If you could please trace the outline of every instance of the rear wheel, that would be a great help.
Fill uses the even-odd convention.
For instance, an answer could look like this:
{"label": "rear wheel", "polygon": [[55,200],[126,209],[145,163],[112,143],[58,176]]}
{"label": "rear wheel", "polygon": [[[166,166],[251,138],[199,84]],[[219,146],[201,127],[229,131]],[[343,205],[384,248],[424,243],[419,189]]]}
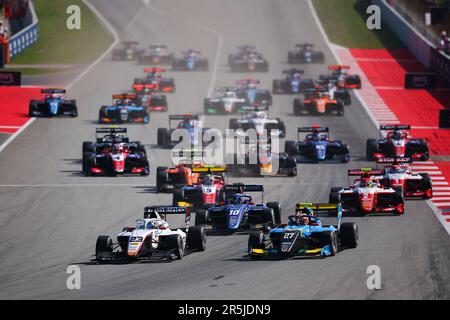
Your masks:
{"label": "rear wheel", "polygon": [[371,161],[375,160],[374,154],[377,150],[377,148],[376,139],[367,139],[366,144],[366,154],[367,160]]}
{"label": "rear wheel", "polygon": [[180,235],[176,234],[174,235],[169,235],[167,239],[167,243],[168,247],[176,257],[178,259],[182,259],[184,255],[184,250],[183,241]]}
{"label": "rear wheel", "polygon": [[279,202],[269,202],[268,204],[267,202],[267,207],[273,209],[273,211],[276,225],[277,224],[281,224],[281,206]]}
{"label": "rear wheel", "polygon": [[295,156],[297,153],[297,142],[295,141],[285,141],[285,152],[290,156]]}
{"label": "rear wheel", "polygon": [[203,209],[200,209],[196,211],[195,218],[195,225],[198,226],[203,226],[207,224],[208,222],[208,211]]}
{"label": "rear wheel", "polygon": [[426,191],[423,197],[425,199],[431,199],[432,197],[432,186],[431,179],[428,173],[421,173],[420,176],[422,176],[422,180],[420,186],[420,190]]}
{"label": "rear wheel", "polygon": [[173,204],[174,206],[178,206],[178,202],[183,202],[185,197],[184,196],[184,190],[182,189],[178,189],[180,190],[174,190],[173,197]]}
{"label": "rear wheel", "polygon": [[356,248],[358,244],[358,228],[356,224],[352,222],[346,222],[348,223],[343,223],[341,224],[339,232],[341,244],[347,247],[352,248]]}
{"label": "rear wheel", "polygon": [[203,226],[192,226],[194,227],[189,227],[187,237],[187,244],[189,248],[195,250],[200,251],[204,251],[206,247],[206,234],[205,230]]}
{"label": "rear wheel", "polygon": [[165,184],[168,182],[168,175],[166,171],[169,168],[165,167],[158,167],[157,170],[156,183],[156,187],[158,192],[162,192]]}

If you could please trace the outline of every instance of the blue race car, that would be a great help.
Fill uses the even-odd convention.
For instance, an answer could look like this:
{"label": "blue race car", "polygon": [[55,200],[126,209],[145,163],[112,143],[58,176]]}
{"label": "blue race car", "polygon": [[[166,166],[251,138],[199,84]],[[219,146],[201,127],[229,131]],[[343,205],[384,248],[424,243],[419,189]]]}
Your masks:
{"label": "blue race car", "polygon": [[[249,235],[248,246],[248,254],[252,259],[256,259],[266,256],[276,256],[286,258],[297,256],[332,256],[343,249],[348,248],[356,248],[358,244],[358,228],[356,224],[352,222],[342,223],[342,206],[339,204],[324,204],[300,203],[296,205],[296,215],[288,217],[288,224],[280,225],[268,232],[268,239],[266,239],[267,234],[260,232],[253,232]],[[337,225],[323,225],[319,217],[321,212],[326,212],[330,215],[337,216]]]}
{"label": "blue race car", "polygon": [[306,89],[313,88],[315,84],[313,79],[304,79],[302,75],[304,74],[304,70],[294,69],[284,70],[282,73],[286,75],[285,79],[277,79],[273,80],[273,94],[298,94],[304,92]]}
{"label": "blue race car", "polygon": [[235,82],[241,87],[234,89],[238,98],[246,99],[244,100],[246,101],[245,105],[250,106],[260,107],[265,106],[272,106],[273,102],[272,94],[271,94],[270,90],[264,89],[258,89],[256,86],[260,84],[259,80],[249,78],[247,79],[243,79]]}
{"label": "blue race car", "polygon": [[208,59],[200,57],[200,51],[191,49],[190,49],[183,52],[183,56],[180,58],[174,58],[172,61],[172,71],[209,71],[209,63]]}
{"label": "blue race car", "polygon": [[225,185],[221,191],[222,203],[214,206],[207,210],[200,210],[196,211],[196,219],[195,223],[200,226],[205,225],[209,226],[216,230],[223,230],[231,232],[236,232],[243,229],[260,229],[269,228],[281,223],[281,208],[279,202],[270,202],[266,205],[254,203],[252,197],[244,192],[261,192],[264,198],[264,187],[261,185],[247,185],[239,184]]}
{"label": "blue race car", "polygon": [[[331,140],[329,137],[329,128],[323,128],[319,126],[315,126],[311,127],[306,127],[298,128],[298,134],[297,141],[285,141],[285,151],[288,155],[296,158],[297,162],[312,162],[335,161],[343,163],[346,163],[350,161],[350,157],[349,146],[337,140]],[[301,140],[301,133],[308,133],[305,139]]]}
{"label": "blue race car", "polygon": [[113,105],[109,106],[102,106],[99,111],[99,116],[98,121],[100,124],[119,123],[137,123],[148,124],[150,118],[149,113],[147,107],[140,104],[137,95],[133,94],[119,94],[113,96]]}
{"label": "blue race car", "polygon": [[52,88],[50,89],[42,89],[41,92],[45,97],[41,100],[31,100],[29,106],[29,117],[42,117],[63,116],[78,117],[77,105],[75,100],[65,100],[64,97],[66,90],[62,89]]}

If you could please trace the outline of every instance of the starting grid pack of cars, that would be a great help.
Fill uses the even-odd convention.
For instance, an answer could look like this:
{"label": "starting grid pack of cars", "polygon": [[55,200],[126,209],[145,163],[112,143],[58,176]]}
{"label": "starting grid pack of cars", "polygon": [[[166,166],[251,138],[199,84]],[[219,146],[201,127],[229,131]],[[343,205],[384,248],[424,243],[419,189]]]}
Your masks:
{"label": "starting grid pack of cars", "polygon": [[[297,176],[297,164],[326,162],[349,163],[351,151],[346,143],[330,138],[330,128],[315,125],[297,128],[297,140],[286,140],[283,152],[273,154],[270,140],[256,150],[266,158],[251,164],[246,154],[243,161],[221,166],[210,166],[200,162],[185,161],[172,166],[158,166],[156,172],[156,192],[173,194],[172,206],[155,205],[145,208],[134,226],[122,228],[115,237],[103,235],[98,237],[95,247],[95,260],[102,263],[148,259],[182,259],[185,254],[206,249],[206,235],[210,232],[218,232],[224,235],[242,231],[248,232],[248,256],[254,260],[268,256],[289,257],[300,255],[331,256],[344,249],[358,247],[358,228],[355,223],[342,220],[347,213],[366,215],[377,214],[401,215],[405,213],[405,198],[431,199],[433,195],[431,180],[427,173],[412,173],[411,162],[429,160],[429,150],[425,140],[411,137],[409,125],[385,125],[380,126],[380,137],[367,140],[366,154],[367,160],[376,162],[376,168],[356,168],[348,171],[349,184],[330,188],[329,203],[298,203],[294,212],[283,222],[281,205],[277,202],[264,202],[264,186],[256,184],[228,183],[227,177],[260,176],[266,174],[289,177]],[[257,133],[276,131],[280,138],[286,138],[286,128],[282,119],[270,117],[269,110],[273,103],[272,95],[285,94],[294,95],[292,106],[293,114],[297,116],[312,115],[343,116],[347,105],[351,105],[351,90],[361,89],[361,78],[357,75],[348,74],[348,66],[334,65],[328,67],[329,73],[316,79],[305,79],[303,70],[294,68],[283,71],[283,78],[273,80],[272,90],[260,88],[258,80],[248,78],[240,80],[228,87],[216,88],[215,95],[204,99],[204,114],[225,115],[235,114],[240,116],[229,120],[229,129],[246,131],[253,128]],[[175,79],[164,76],[165,69],[162,65],[171,66],[171,70],[196,71],[208,71],[209,63],[198,50],[190,49],[177,56],[164,45],[154,45],[142,49],[137,42],[128,41],[112,52],[112,60],[129,60],[145,66],[144,77],[134,79],[129,92],[112,94],[112,103],[99,107],[98,124],[150,123],[150,112],[166,112],[170,109],[165,95],[176,92]],[[125,127],[105,126],[96,129],[96,140],[82,142],[82,171],[85,176],[134,174],[145,176],[150,175],[150,165],[144,145],[129,138]],[[58,88],[42,89],[42,99],[30,101],[29,117],[78,116],[76,101],[64,99],[65,90]],[[207,129],[199,127],[199,115],[169,115],[169,126],[157,130],[156,142],[159,148],[172,149],[179,141],[171,134],[177,129],[183,129],[192,134],[192,150],[203,143],[195,141],[196,132]],[[237,51],[228,55],[228,65],[231,72],[269,72],[269,63],[253,45],[238,46]],[[314,50],[314,44],[296,44],[293,51],[288,52],[287,61],[291,64],[325,63],[324,53]],[[173,215],[185,216],[183,228],[170,228],[166,218]],[[335,224],[326,225],[321,222],[321,217],[335,217]],[[277,157],[278,168],[273,172],[273,157]]]}

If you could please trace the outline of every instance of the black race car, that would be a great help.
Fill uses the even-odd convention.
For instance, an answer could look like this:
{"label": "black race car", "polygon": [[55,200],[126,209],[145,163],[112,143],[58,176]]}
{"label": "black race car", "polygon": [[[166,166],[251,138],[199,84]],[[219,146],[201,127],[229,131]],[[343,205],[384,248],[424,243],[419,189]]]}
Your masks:
{"label": "black race car", "polygon": [[171,65],[174,58],[174,54],[169,52],[166,45],[150,45],[147,52],[143,53],[138,59],[138,63],[144,65]]}
{"label": "black race car", "polygon": [[335,83],[339,88],[356,89],[361,89],[362,85],[360,76],[355,74],[348,74],[347,72],[350,68],[349,66],[341,65],[334,65],[327,67],[331,72],[327,75],[320,75],[318,78],[326,83],[331,81]]}
{"label": "black race car", "polygon": [[143,54],[144,54],[145,50],[143,49],[138,48],[139,42],[133,41],[126,41],[122,42],[122,46],[119,48],[114,49],[112,53],[112,59],[114,60],[118,60],[122,61],[127,60],[135,60],[140,59]]}
{"label": "black race car", "polygon": [[315,44],[305,43],[295,45],[297,50],[288,52],[288,63],[293,64],[319,63],[325,63],[325,56],[323,52],[313,50]]}
{"label": "black race car", "polygon": [[260,54],[251,52],[253,53],[244,54],[240,57],[234,57],[230,62],[230,68],[231,72],[269,72],[269,64],[267,60]]}

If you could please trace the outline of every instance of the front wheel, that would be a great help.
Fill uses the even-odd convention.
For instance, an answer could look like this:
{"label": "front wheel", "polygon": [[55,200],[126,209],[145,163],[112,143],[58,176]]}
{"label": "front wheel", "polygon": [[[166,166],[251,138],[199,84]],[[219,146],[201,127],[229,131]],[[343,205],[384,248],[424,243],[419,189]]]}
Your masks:
{"label": "front wheel", "polygon": [[248,247],[248,255],[253,259],[257,259],[261,257],[264,252],[265,248],[265,237],[263,233],[261,232],[253,232],[249,234]]}

